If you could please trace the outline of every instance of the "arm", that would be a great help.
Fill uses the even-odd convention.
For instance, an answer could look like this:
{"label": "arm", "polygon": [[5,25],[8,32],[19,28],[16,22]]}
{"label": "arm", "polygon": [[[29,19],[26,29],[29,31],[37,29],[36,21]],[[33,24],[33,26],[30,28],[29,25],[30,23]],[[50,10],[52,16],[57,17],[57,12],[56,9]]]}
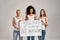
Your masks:
{"label": "arm", "polygon": [[45,26],[48,26],[48,18],[46,16],[45,21]]}
{"label": "arm", "polygon": [[37,20],[37,16],[35,14],[34,19],[35,20]]}
{"label": "arm", "polygon": [[27,14],[25,20],[28,20],[28,16]]}

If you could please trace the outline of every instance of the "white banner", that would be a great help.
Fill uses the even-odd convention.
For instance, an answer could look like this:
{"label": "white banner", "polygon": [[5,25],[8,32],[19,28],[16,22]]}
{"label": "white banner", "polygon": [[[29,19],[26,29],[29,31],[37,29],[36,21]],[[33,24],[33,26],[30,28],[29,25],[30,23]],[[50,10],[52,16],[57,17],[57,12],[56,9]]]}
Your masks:
{"label": "white banner", "polygon": [[38,20],[28,20],[26,21],[21,21],[20,24],[20,36],[41,36],[42,32],[41,33],[42,29],[42,26],[40,21]]}

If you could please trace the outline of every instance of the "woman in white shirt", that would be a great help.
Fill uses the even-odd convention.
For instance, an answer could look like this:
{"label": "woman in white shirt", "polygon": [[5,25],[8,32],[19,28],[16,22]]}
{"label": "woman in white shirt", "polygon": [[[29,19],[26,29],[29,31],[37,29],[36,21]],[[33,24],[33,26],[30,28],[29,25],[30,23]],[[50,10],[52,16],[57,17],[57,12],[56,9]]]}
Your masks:
{"label": "woman in white shirt", "polygon": [[[36,15],[34,14],[36,14],[35,10],[33,6],[28,6],[26,10],[26,20],[36,20]],[[30,37],[31,37],[31,40],[35,40],[34,39],[34,36],[30,36],[29,37],[28,35],[27,40],[30,40]]]}
{"label": "woman in white shirt", "polygon": [[40,15],[39,19],[42,24],[42,36],[40,37],[39,35],[38,38],[40,40],[44,40],[45,39],[46,29],[47,25],[48,27],[48,18],[47,17],[44,9],[41,9],[40,11]]}
{"label": "woman in white shirt", "polygon": [[23,20],[23,19],[20,15],[20,10],[18,10],[20,9],[16,10],[16,15],[18,16],[13,17],[12,24],[14,28],[13,35],[13,40],[17,40],[17,37],[19,37],[19,40],[20,40],[20,37],[21,39],[22,40],[22,36],[21,38],[20,35],[20,29],[19,22]]}

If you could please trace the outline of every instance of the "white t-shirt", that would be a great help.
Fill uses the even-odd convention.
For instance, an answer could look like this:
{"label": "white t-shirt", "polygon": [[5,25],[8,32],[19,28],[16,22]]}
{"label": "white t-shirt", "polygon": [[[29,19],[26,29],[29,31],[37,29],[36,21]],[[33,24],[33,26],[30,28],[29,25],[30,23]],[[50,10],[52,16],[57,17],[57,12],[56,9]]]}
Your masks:
{"label": "white t-shirt", "polygon": [[[45,30],[46,28],[45,28],[45,24],[44,24],[45,23],[45,19],[47,17],[39,18],[40,21],[42,25],[42,30]],[[42,22],[42,21],[44,21]],[[44,22],[44,23],[43,23]]]}

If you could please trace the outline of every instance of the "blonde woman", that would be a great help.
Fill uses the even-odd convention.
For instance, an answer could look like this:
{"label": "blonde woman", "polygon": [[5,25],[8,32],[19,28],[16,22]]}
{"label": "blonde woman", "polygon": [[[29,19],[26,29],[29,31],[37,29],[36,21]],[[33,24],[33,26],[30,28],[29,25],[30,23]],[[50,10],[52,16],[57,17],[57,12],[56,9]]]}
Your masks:
{"label": "blonde woman", "polygon": [[21,38],[20,35],[20,31],[19,22],[24,19],[20,16],[20,12],[21,13],[19,9],[17,10],[16,11],[16,15],[17,16],[13,17],[12,24],[14,28],[13,35],[13,40],[17,40],[18,36],[19,38],[19,40],[20,40],[20,37],[21,39],[22,40],[22,36]]}

